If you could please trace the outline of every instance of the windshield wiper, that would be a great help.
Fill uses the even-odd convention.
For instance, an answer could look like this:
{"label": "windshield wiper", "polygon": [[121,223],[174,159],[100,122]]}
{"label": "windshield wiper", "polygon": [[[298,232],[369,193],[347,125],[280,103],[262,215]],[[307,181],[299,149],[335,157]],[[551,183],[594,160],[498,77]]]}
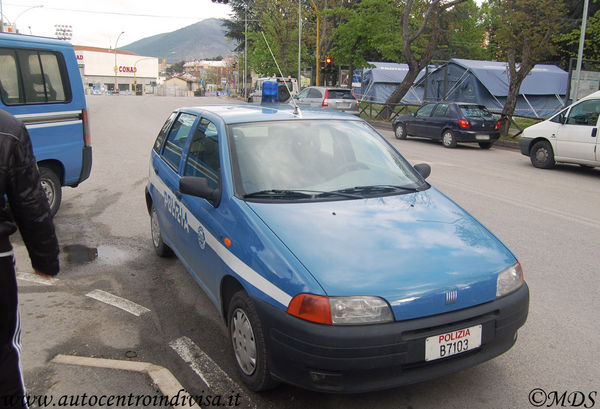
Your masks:
{"label": "windshield wiper", "polygon": [[408,186],[386,185],[369,185],[365,186],[357,186],[336,191],[338,193],[342,193],[369,194],[379,193],[398,192],[402,191],[405,192],[417,192],[422,190],[422,186],[416,187]]}
{"label": "windshield wiper", "polygon": [[327,196],[338,196],[355,199],[362,198],[359,195],[337,191],[325,191],[311,190],[297,189],[293,190],[277,189],[269,189],[250,193],[244,195],[243,198],[271,198],[292,199],[319,198]]}

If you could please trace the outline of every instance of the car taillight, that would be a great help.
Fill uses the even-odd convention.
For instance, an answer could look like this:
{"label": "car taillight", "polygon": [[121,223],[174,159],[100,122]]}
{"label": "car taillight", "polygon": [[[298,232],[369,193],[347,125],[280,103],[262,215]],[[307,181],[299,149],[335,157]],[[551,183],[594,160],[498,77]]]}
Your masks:
{"label": "car taillight", "polygon": [[328,90],[325,90],[325,93],[324,98],[322,102],[322,105],[323,107],[327,107],[328,105]]}
{"label": "car taillight", "polygon": [[500,128],[500,121],[497,121],[495,126],[495,130],[499,130]]}
{"label": "car taillight", "polygon": [[86,146],[91,146],[91,136],[89,130],[89,126],[87,110],[85,107],[82,111],[83,134],[84,144]]}
{"label": "car taillight", "polygon": [[461,128],[468,129],[470,128],[470,125],[468,121],[463,119],[459,119],[459,125]]}
{"label": "car taillight", "polygon": [[358,101],[358,100],[353,90],[351,90],[352,95],[356,101],[357,103]]}

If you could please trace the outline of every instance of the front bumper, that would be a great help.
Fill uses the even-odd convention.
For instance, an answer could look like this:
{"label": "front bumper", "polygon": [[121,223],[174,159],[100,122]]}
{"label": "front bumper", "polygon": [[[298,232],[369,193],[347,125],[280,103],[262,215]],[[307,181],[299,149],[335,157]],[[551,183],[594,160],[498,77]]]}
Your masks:
{"label": "front bumper", "polygon": [[522,136],[519,140],[519,146],[522,154],[526,156],[530,156],[530,148],[533,138],[524,137]]}
{"label": "front bumper", "polygon": [[[269,367],[274,377],[288,383],[312,390],[343,393],[357,393],[385,389],[423,381],[476,365],[495,357],[510,349],[516,340],[517,330],[526,322],[530,295],[526,283],[520,289],[505,297],[485,304],[449,313],[423,318],[387,324],[356,326],[329,326],[312,323],[291,316],[282,310],[255,299],[269,352]],[[472,326],[482,324],[482,345],[478,349],[430,362],[425,361],[425,339],[430,336]]]}

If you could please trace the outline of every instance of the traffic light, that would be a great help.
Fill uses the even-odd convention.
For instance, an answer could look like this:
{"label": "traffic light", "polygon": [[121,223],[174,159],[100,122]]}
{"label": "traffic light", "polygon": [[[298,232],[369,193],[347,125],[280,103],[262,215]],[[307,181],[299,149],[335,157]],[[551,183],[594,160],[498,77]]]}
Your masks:
{"label": "traffic light", "polygon": [[328,74],[334,73],[333,62],[333,58],[328,56],[326,56],[325,59],[325,66],[324,66],[322,71],[325,73],[330,73]]}

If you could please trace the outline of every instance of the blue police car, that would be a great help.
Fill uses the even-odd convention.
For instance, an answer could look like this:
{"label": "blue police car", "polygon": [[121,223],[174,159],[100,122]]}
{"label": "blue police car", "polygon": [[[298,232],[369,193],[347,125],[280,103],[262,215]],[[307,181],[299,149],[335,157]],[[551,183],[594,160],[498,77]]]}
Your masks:
{"label": "blue police car", "polygon": [[481,363],[505,352],[515,343],[518,329],[527,321],[529,292],[518,260],[498,239],[468,213],[425,181],[430,169],[426,164],[412,166],[366,121],[348,114],[319,110],[294,111],[292,107],[223,105],[182,108],[172,113],[160,131],[151,154],[146,200],[151,220],[152,241],[159,257],[175,253],[214,303],[226,323],[241,379],[254,391],[266,390],[281,381],[314,390],[338,392],[372,391],[422,381]]}

